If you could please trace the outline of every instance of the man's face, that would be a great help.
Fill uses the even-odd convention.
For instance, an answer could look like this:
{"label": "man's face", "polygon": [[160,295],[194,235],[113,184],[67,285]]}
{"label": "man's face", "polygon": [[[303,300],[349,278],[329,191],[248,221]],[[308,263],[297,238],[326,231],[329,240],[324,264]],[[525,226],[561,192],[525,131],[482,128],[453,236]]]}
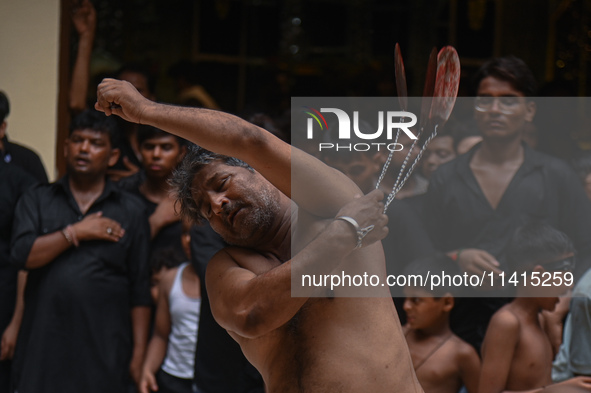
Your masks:
{"label": "man's face", "polygon": [[484,140],[500,140],[521,138],[522,131],[526,123],[532,121],[535,115],[535,103],[527,100],[523,93],[513,88],[509,82],[498,79],[492,76],[483,79],[480,83],[478,88],[475,108],[475,118]]}
{"label": "man's face", "polygon": [[264,237],[269,235],[269,231],[281,212],[280,197],[280,192],[263,177],[259,174],[250,172],[247,168],[229,166],[218,161],[214,161],[203,168],[194,178],[192,194],[203,217],[207,219],[214,230],[228,243],[240,246],[255,247],[261,242]]}
{"label": "man's face", "polygon": [[186,149],[180,146],[176,137],[169,135],[151,138],[143,141],[140,147],[140,152],[142,156],[144,168],[148,177],[155,178],[168,178],[172,172],[184,156]]}
{"label": "man's face", "polygon": [[136,72],[128,71],[124,71],[119,75],[119,79],[124,80],[132,84],[138,91],[141,94],[146,98],[150,99],[154,99],[152,92],[150,91],[147,78],[143,74]]}
{"label": "man's face", "polygon": [[88,129],[76,130],[66,139],[64,149],[64,154],[69,173],[90,175],[94,176],[99,175],[104,175],[109,167],[115,164],[119,156],[119,149],[111,149],[111,144],[107,133]]}
{"label": "man's face", "polygon": [[424,151],[422,173],[429,180],[434,171],[441,165],[451,160],[456,157],[456,155],[453,144],[453,138],[450,136],[438,136],[431,141]]}
{"label": "man's face", "polygon": [[432,294],[420,288],[408,287],[404,288],[405,300],[403,306],[405,312],[407,316],[407,322],[410,328],[415,329],[426,329],[432,327],[437,323],[451,310],[451,306],[445,301],[445,297],[438,298],[434,298]]}

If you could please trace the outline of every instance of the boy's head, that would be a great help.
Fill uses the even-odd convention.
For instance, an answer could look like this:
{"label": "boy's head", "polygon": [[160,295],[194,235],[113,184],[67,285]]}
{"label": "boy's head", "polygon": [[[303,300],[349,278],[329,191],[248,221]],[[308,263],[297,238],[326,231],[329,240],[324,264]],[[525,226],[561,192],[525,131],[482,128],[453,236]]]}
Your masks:
{"label": "boy's head", "polygon": [[537,267],[541,267],[548,271],[571,271],[574,267],[574,256],[575,250],[572,242],[567,235],[548,224],[540,222],[531,222],[517,229],[508,246],[507,251],[507,261],[509,265],[516,272],[531,271]]}
{"label": "boy's head", "polygon": [[[575,250],[572,242],[567,235],[548,224],[541,222],[531,222],[517,229],[507,248],[507,261],[510,269],[518,274],[520,279],[524,273],[527,279],[525,287],[530,289],[532,295],[538,297],[556,297],[564,293],[568,287],[567,282],[572,282],[572,272],[575,266]],[[546,281],[550,286],[533,285],[536,275],[543,281],[546,276],[552,278]],[[558,282],[553,278],[558,275],[563,279]]]}
{"label": "boy's head", "polygon": [[172,247],[170,248],[164,248],[155,250],[150,257],[151,277],[151,294],[155,304],[159,295],[159,284],[162,278],[162,274],[171,269],[179,266],[183,261],[183,257]]}
{"label": "boy's head", "polygon": [[154,127],[145,125],[140,125],[138,129],[137,139],[142,157],[142,163],[148,177],[153,178],[169,178],[173,171],[182,160],[186,152],[186,141],[181,138]]}
{"label": "boy's head", "polygon": [[404,275],[408,280],[404,290],[406,298],[403,307],[407,317],[407,322],[410,328],[418,330],[434,328],[448,323],[449,314],[453,308],[455,303],[453,287],[450,282],[444,282],[442,285],[431,288],[429,282],[422,281],[425,285],[418,285],[421,281],[417,279],[419,275],[425,280],[430,275],[438,274],[440,277],[442,272],[452,275],[457,273],[457,269],[454,263],[446,256],[442,254],[429,257],[414,261],[405,269]]}

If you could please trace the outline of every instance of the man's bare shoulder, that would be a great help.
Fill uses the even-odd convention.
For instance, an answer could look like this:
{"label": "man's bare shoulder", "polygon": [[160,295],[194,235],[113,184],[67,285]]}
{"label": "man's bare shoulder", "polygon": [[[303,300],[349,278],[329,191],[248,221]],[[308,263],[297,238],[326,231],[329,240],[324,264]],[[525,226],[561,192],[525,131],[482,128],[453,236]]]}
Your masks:
{"label": "man's bare shoulder", "polygon": [[255,250],[247,248],[230,246],[219,251],[213,256],[208,265],[208,272],[211,270],[223,270],[235,268],[245,269],[257,275],[262,274],[281,264],[277,259],[267,254],[263,254]]}

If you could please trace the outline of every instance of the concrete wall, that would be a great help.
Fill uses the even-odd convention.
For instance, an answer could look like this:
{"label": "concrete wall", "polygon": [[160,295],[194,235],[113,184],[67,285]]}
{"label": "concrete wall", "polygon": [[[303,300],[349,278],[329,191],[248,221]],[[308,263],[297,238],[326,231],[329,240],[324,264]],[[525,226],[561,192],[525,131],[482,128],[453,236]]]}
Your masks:
{"label": "concrete wall", "polygon": [[7,120],[8,125],[7,132],[10,140],[23,144],[33,149],[41,156],[50,180],[55,180],[55,149],[57,118],[59,37],[60,0],[0,0],[0,89],[8,95],[11,105],[11,112]]}

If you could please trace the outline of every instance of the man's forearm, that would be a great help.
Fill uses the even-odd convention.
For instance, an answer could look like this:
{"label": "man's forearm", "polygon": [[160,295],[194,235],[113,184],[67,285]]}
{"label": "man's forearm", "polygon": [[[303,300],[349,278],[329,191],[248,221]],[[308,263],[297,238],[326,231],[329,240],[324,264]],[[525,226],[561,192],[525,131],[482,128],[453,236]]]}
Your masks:
{"label": "man's forearm", "polygon": [[138,352],[145,353],[146,348],[147,346],[149,330],[149,325],[151,312],[149,307],[145,306],[136,306],[131,309],[132,332],[133,336],[133,348],[134,352]]}
{"label": "man's forearm", "polygon": [[42,267],[48,264],[72,246],[72,245],[66,238],[61,230],[46,235],[40,236],[35,240],[25,264],[25,268],[30,269],[34,269]]}

